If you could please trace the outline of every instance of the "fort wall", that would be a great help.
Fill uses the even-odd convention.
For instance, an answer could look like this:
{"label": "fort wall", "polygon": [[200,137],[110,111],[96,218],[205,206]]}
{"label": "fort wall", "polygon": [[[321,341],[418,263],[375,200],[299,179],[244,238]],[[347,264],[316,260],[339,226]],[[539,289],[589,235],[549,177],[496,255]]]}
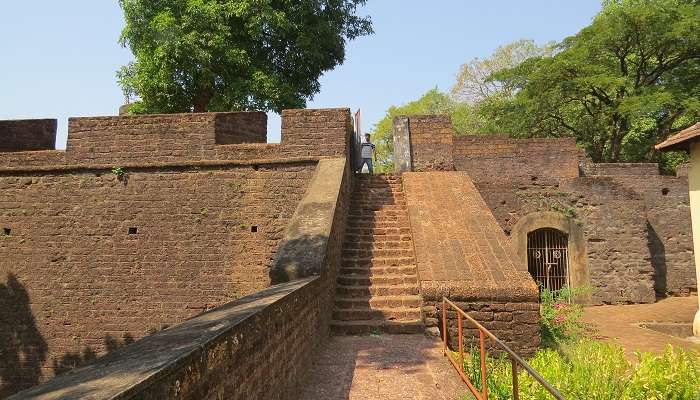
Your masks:
{"label": "fort wall", "polygon": [[39,397],[46,399],[78,398],[89,393],[91,398],[175,398],[184,399],[225,398],[230,399],[285,398],[296,392],[310,367],[316,350],[328,337],[333,300],[352,182],[349,169],[344,158],[320,161],[304,196],[305,200],[313,201],[314,206],[300,204],[296,211],[280,245],[288,256],[274,260],[274,270],[288,270],[289,266],[303,265],[313,272],[292,282],[281,283],[221,306],[120,349],[89,365],[18,394],[16,398]]}
{"label": "fort wall", "polygon": [[[70,119],[68,150],[0,152],[0,385],[0,397],[38,383],[52,376],[93,360],[100,355],[217,306],[269,287],[271,266],[288,224],[315,173],[319,160],[334,157],[344,158],[352,129],[348,109],[294,110],[283,113],[283,133],[291,135],[280,144],[252,143],[216,144],[261,140],[262,120],[259,113],[178,114],[163,116],[86,118]],[[303,129],[317,141],[298,140]]]}
{"label": "fort wall", "polygon": [[482,182],[495,183],[507,181],[528,181],[551,178],[557,179],[578,177],[580,152],[577,148],[573,138],[556,138],[514,139],[506,136],[492,135],[484,136],[460,136],[454,138],[454,159],[456,170],[467,171],[474,181],[478,183]]}
{"label": "fort wall", "polygon": [[[588,257],[588,272],[593,290],[592,303],[653,302],[657,296],[689,294],[697,290],[694,275],[686,177],[681,167],[677,177],[660,175],[656,163],[594,163],[588,160],[572,138],[551,138],[517,139],[497,135],[475,136],[454,136],[452,148],[441,149],[440,153],[422,150],[425,142],[447,141],[444,136],[450,134],[449,128],[421,130],[419,141],[413,140],[414,131],[409,132],[413,163],[429,167],[434,163],[446,165],[441,157],[452,153],[455,170],[467,172],[505,233],[509,234],[520,219],[531,213],[558,212],[583,227]],[[425,118],[410,116],[404,119]]]}

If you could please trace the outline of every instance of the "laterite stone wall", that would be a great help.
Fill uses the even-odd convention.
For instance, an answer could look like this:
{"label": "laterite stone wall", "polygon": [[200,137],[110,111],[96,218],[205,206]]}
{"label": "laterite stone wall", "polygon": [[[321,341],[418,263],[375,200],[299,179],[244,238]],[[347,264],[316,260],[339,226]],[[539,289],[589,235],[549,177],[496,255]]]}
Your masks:
{"label": "laterite stone wall", "polygon": [[[281,144],[259,143],[264,120],[260,114],[222,113],[80,118],[70,120],[68,150],[0,152],[0,398],[38,383],[149,334],[181,322],[204,311],[270,286],[269,270],[288,224],[321,159],[345,154],[351,132],[348,109],[327,110],[293,110],[283,115],[284,132],[294,137]],[[255,143],[216,144],[222,140],[228,143],[252,139]],[[313,140],[303,140],[304,129]]]}

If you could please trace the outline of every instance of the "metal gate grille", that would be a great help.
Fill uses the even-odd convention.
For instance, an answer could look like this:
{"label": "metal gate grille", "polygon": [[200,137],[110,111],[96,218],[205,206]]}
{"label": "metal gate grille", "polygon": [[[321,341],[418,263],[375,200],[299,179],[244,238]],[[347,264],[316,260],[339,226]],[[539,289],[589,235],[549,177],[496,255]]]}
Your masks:
{"label": "metal gate grille", "polygon": [[528,256],[528,269],[531,275],[535,280],[540,288],[546,288],[553,291],[562,289],[565,286],[569,286],[568,239],[565,234],[555,229],[547,228],[542,228],[529,233],[528,238],[527,252]]}

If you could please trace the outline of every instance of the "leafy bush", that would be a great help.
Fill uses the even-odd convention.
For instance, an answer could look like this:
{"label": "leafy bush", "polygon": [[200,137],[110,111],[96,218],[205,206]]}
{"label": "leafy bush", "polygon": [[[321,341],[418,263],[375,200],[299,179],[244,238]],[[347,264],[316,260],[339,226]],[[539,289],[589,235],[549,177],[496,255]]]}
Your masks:
{"label": "leafy bush", "polygon": [[[637,353],[638,362],[632,364],[626,359],[622,346],[588,340],[580,340],[562,345],[559,351],[548,348],[540,350],[527,362],[568,399],[615,400],[696,400],[700,389],[700,355],[696,352],[691,352],[673,348],[669,345],[663,355],[659,356],[649,353]],[[489,391],[489,399],[503,400],[512,398],[512,375],[510,361],[503,356],[497,357],[487,356],[487,384]],[[533,399],[548,399],[552,398],[544,388],[523,370],[519,368],[520,398],[524,400]],[[465,358],[463,367],[466,374],[477,388],[481,390],[480,358],[478,348],[473,348]]]}
{"label": "leafy bush", "polygon": [[587,328],[587,325],[580,320],[583,315],[583,307],[579,304],[574,303],[575,298],[587,292],[589,288],[580,288],[572,289],[566,286],[558,291],[552,291],[546,288],[542,288],[540,296],[540,311],[543,343],[548,346],[552,346],[580,338]]}

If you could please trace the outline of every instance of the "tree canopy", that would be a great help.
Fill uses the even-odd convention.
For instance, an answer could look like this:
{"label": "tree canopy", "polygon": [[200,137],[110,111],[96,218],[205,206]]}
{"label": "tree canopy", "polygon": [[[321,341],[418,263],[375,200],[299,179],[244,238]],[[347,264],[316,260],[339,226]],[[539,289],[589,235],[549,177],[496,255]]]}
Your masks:
{"label": "tree canopy", "polygon": [[344,61],[346,41],[372,33],[371,19],[356,15],[357,8],[367,0],[298,0],[294,1],[258,0],[119,0],[126,22],[120,41],[122,45],[131,49],[136,61],[121,68],[117,73],[119,82],[127,96],[138,98],[129,111],[140,113],[154,113],[247,110],[280,110],[286,108],[300,108],[320,90],[319,77]]}
{"label": "tree canopy", "polygon": [[603,9],[590,25],[558,45],[554,56],[530,58],[518,66],[492,74],[490,79],[517,88],[516,96],[506,99],[496,99],[487,106],[488,112],[503,130],[517,136],[574,136],[592,159],[597,162],[650,161],[658,158],[653,149],[654,144],[666,138],[672,130],[693,124],[700,116],[700,7],[695,0],[611,0],[605,2]]}
{"label": "tree canopy", "polygon": [[377,163],[375,167],[378,172],[393,171],[394,162],[393,159],[394,150],[393,141],[393,119],[398,116],[407,115],[429,115],[452,114],[454,109],[454,102],[445,94],[435,88],[430,90],[419,99],[400,106],[391,106],[387,111],[383,119],[378,122],[370,133],[372,138],[376,145]]}
{"label": "tree canopy", "polygon": [[539,46],[532,40],[520,40],[497,48],[491,56],[483,59],[476,58],[461,66],[455,83],[451,90],[451,94],[455,100],[472,104],[477,104],[493,96],[512,97],[518,87],[510,86],[511,82],[501,81],[490,79],[491,75],[519,65],[524,61],[534,57],[551,56],[554,49],[555,43],[551,42],[543,46]]}
{"label": "tree canopy", "polygon": [[[499,47],[490,58],[473,60],[461,67],[450,97],[443,99],[452,118],[457,134],[505,133],[517,137],[551,137],[572,136],[595,162],[660,162],[663,171],[669,172],[688,157],[679,153],[657,153],[652,147],[674,131],[700,121],[700,4],[695,0],[605,0],[601,11],[588,26],[560,43],[537,46],[533,41],[525,40]],[[402,108],[391,107],[387,115],[400,115]],[[384,136],[384,119],[374,130]],[[414,103],[420,104],[425,97]]]}

